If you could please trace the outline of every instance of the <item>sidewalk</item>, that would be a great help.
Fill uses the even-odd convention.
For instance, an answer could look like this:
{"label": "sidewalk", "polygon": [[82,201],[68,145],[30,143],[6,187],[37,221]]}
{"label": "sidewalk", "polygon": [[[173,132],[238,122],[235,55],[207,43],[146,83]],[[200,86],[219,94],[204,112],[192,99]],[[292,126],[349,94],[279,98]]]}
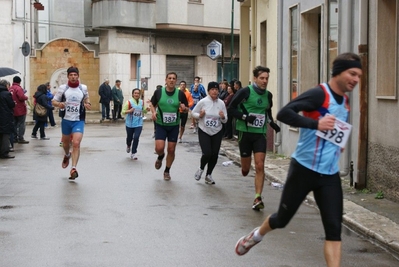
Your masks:
{"label": "sidewalk", "polygon": [[[356,190],[349,186],[348,178],[344,177],[342,180],[344,195],[344,213],[343,220],[345,225],[352,230],[366,237],[392,253],[399,259],[399,204],[385,199],[375,199],[375,193],[363,193]],[[285,183],[287,172],[289,165],[290,159],[279,156],[268,152],[265,164],[265,168],[266,178],[269,185],[273,182],[283,184]],[[220,153],[225,155],[233,161],[240,162],[238,147],[236,141],[223,140]],[[86,116],[86,123],[123,123],[123,119],[116,122],[109,121],[101,122],[101,112],[88,112]],[[306,200],[308,205],[316,206],[313,196],[309,194]],[[27,124],[33,124],[32,115],[27,115]],[[59,126],[61,120],[54,113],[56,122]],[[152,122],[148,115],[146,122]]]}

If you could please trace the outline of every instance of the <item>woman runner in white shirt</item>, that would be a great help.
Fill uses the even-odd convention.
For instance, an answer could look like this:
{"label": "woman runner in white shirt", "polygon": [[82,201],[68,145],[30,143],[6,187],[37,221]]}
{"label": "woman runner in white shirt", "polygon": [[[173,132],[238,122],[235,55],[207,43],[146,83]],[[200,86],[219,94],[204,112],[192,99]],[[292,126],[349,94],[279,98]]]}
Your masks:
{"label": "woman runner in white shirt", "polygon": [[212,177],[212,171],[216,165],[221,144],[223,135],[222,128],[222,123],[227,123],[227,111],[224,102],[218,98],[218,94],[219,84],[215,82],[210,82],[208,85],[208,95],[197,103],[192,112],[193,117],[199,120],[198,127],[198,133],[199,141],[202,152],[199,169],[195,172],[195,179],[199,181],[206,165],[207,167],[205,182],[207,184],[215,184],[215,183]]}

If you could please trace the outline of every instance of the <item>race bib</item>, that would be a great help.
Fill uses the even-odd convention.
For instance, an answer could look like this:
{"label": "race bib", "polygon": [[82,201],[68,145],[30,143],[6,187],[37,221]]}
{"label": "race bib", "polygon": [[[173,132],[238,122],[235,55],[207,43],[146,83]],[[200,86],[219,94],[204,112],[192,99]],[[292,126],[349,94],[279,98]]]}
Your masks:
{"label": "race bib", "polygon": [[177,114],[175,113],[163,113],[163,121],[165,124],[172,123],[176,122],[177,118]]}
{"label": "race bib", "polygon": [[348,123],[338,119],[336,119],[335,124],[335,126],[333,130],[329,130],[323,131],[317,130],[316,132],[316,136],[318,136],[342,148],[344,148],[348,140],[352,127],[352,125],[348,124]]}
{"label": "race bib", "polygon": [[217,117],[205,116],[205,126],[208,127],[215,128],[219,126],[219,119]]}
{"label": "race bib", "polygon": [[79,113],[80,103],[79,104],[68,102],[66,102],[66,107],[65,109],[67,113],[72,113],[77,114]]}
{"label": "race bib", "polygon": [[198,99],[193,99],[194,105],[195,105],[201,100]]}
{"label": "race bib", "polygon": [[265,125],[265,121],[266,117],[265,114],[258,114],[250,113],[248,114],[256,117],[256,118],[252,124],[251,123],[247,123],[248,126],[257,128],[261,128]]}
{"label": "race bib", "polygon": [[133,113],[133,116],[140,117],[142,116],[142,111],[141,110],[137,110],[136,112],[136,109]]}

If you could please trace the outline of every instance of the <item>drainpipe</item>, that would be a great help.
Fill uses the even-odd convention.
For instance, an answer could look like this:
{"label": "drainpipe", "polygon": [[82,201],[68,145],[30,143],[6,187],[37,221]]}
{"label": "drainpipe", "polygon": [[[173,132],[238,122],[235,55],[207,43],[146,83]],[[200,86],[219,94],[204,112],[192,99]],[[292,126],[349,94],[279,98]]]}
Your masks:
{"label": "drainpipe", "polygon": [[150,31],[148,38],[149,40],[149,67],[150,73],[149,77],[144,77],[147,79],[151,79],[152,73],[152,52],[151,50],[153,49],[152,40],[152,35]]}
{"label": "drainpipe", "polygon": [[369,57],[368,40],[369,18],[368,19],[369,1],[363,0],[360,4],[359,12],[360,16],[359,21],[367,21],[366,25],[363,24],[359,32],[360,36],[359,37],[360,43],[358,47],[360,57],[362,62],[363,74],[361,78],[359,89],[359,109],[360,113],[359,124],[358,147],[357,172],[356,179],[352,184],[357,189],[362,189],[367,187],[367,171],[368,145],[368,79],[369,75],[368,70],[369,63],[368,59]]}
{"label": "drainpipe", "polygon": [[[344,50],[345,51],[352,51],[353,45],[353,30],[354,24],[353,26],[354,6],[354,1],[345,2],[346,6],[344,7],[342,1],[338,1],[338,10],[344,10],[344,8],[347,10],[347,20],[345,25],[350,25],[350,27],[344,27],[348,29],[345,38],[349,41]],[[340,170],[340,177],[344,177],[348,175],[350,171],[350,164],[352,156],[351,150],[352,148],[352,138],[349,138],[346,147],[348,148],[344,150],[343,159],[344,165],[342,170]],[[339,23],[338,27],[342,29],[343,24],[342,19],[338,19]],[[353,122],[353,112],[350,112],[350,122]],[[354,93],[350,92],[348,97],[351,99],[353,94]],[[339,16],[343,13],[339,12]]]}
{"label": "drainpipe", "polygon": [[140,74],[141,60],[137,60],[136,74],[137,82],[137,88],[140,88]]}
{"label": "drainpipe", "polygon": [[[279,1],[278,7],[279,25],[277,36],[278,42],[277,47],[278,61],[277,59],[278,69],[277,76],[278,82],[277,86],[278,90],[278,94],[277,96],[279,100],[278,110],[282,108],[283,106],[283,77],[282,70],[283,72],[282,61],[282,54],[283,48],[282,50],[283,42],[283,3]],[[274,133],[275,143],[274,142],[275,147],[275,151],[282,143],[282,134],[281,132],[279,133]],[[275,116],[277,115],[276,113]]]}

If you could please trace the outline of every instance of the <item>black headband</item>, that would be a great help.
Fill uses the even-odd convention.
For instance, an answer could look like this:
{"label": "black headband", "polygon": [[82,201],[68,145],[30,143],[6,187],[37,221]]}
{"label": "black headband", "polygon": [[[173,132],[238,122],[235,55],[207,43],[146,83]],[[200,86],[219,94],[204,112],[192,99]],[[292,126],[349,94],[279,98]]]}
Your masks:
{"label": "black headband", "polygon": [[348,69],[355,68],[357,68],[362,69],[361,62],[356,60],[336,60],[333,64],[332,75],[333,77]]}

